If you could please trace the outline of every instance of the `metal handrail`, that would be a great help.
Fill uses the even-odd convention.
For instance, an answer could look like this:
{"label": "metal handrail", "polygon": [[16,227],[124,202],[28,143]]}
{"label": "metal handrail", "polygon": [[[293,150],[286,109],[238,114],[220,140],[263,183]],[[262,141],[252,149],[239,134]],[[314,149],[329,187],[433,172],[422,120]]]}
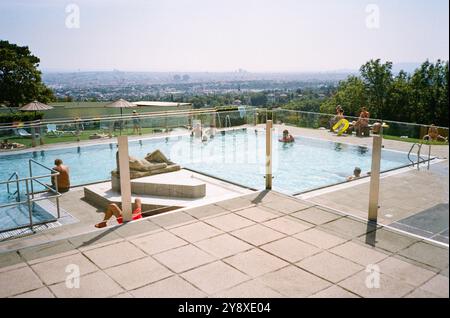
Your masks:
{"label": "metal handrail", "polygon": [[420,163],[423,162],[428,162],[427,170],[431,169],[430,168],[431,154],[431,143],[428,143],[429,148],[428,153],[428,159],[425,159],[420,156],[422,145],[423,147],[423,143],[414,143],[411,147],[408,153],[408,159],[412,164],[413,168],[416,163],[411,158],[411,154],[416,145],[417,147],[418,145],[417,158],[417,169],[420,170]]}
{"label": "metal handrail", "polygon": [[18,197],[15,199],[18,201],[20,201],[20,191],[19,180],[18,182],[19,177],[17,172],[15,172],[11,174],[11,175],[8,179],[8,181],[11,181],[15,176],[15,180],[11,182],[17,183],[16,184],[16,188],[17,186],[16,192],[12,193],[11,194],[9,183],[7,183],[7,192],[9,195],[13,195],[17,194]]}
{"label": "metal handrail", "polygon": [[[0,208],[3,208],[15,206],[19,206],[22,204],[27,204],[29,217],[29,224],[24,226],[16,227],[7,230],[13,230],[26,227],[30,227],[31,231],[34,232],[32,215],[33,211],[33,203],[36,202],[52,198],[56,198],[57,215],[57,219],[61,218],[60,211],[59,198],[62,194],[58,190],[58,184],[56,176],[58,176],[60,173],[54,169],[48,167],[32,159],[29,159],[29,169],[30,175],[29,177],[20,179],[18,173],[14,172],[7,181],[0,182],[0,185],[6,184],[9,192],[9,183],[17,183],[18,190],[17,193],[19,194],[16,200],[17,202],[5,204],[0,205]],[[41,185],[53,194],[52,196],[34,198],[34,189],[33,182],[36,182]],[[33,172],[32,165],[36,164],[52,172],[51,174],[38,176],[33,176]],[[20,200],[20,196],[19,183],[25,181],[26,195],[27,200],[23,201]],[[49,177],[54,179],[54,188],[40,181],[40,179]],[[17,179],[12,180],[14,176]],[[47,221],[42,223],[48,223]]]}

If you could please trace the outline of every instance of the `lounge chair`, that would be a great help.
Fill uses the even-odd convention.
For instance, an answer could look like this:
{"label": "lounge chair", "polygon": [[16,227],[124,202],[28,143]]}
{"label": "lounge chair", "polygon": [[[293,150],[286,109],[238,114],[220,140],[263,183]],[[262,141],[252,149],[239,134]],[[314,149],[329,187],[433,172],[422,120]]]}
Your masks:
{"label": "lounge chair", "polygon": [[[16,129],[15,133],[19,136],[25,138],[32,138],[32,134],[25,130],[26,129],[20,128],[18,129]],[[41,136],[37,133],[35,133],[35,138],[39,138]]]}
{"label": "lounge chair", "polygon": [[47,127],[47,135],[52,136],[56,136],[54,137],[60,136],[64,133],[62,131],[57,130],[56,124],[48,124]]}

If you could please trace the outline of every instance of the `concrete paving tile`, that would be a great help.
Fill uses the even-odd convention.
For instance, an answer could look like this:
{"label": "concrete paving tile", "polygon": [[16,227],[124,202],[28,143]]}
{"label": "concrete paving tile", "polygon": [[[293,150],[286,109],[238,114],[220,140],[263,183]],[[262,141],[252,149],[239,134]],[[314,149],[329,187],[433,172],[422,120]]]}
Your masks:
{"label": "concrete paving tile", "polygon": [[383,259],[387,258],[390,254],[380,252],[376,250],[368,245],[364,245],[361,243],[357,243],[350,241],[332,248],[329,251],[335,254],[362,265],[365,266],[377,263]]}
{"label": "concrete paving tile", "polygon": [[28,266],[28,264],[24,262],[20,263],[17,263],[17,264],[4,267],[0,268],[0,273],[2,273],[17,269]]}
{"label": "concrete paving tile", "polygon": [[235,212],[237,214],[251,220],[259,223],[262,222],[266,221],[279,217],[280,215],[275,212],[269,212],[268,209],[264,209],[263,207],[251,207],[253,208],[249,208]]}
{"label": "concrete paving tile", "polygon": [[308,243],[323,249],[328,249],[337,245],[344,243],[346,240],[338,236],[330,234],[324,231],[314,228],[307,230],[297,234],[293,236],[300,240]]}
{"label": "concrete paving tile", "polygon": [[[380,272],[379,285],[380,286],[367,284],[374,281],[370,279],[370,273],[362,271],[348,278],[339,283],[339,285],[352,292],[362,297],[369,298],[397,298],[402,297],[414,290],[414,287],[398,280]],[[373,288],[369,288],[368,286],[373,286]]]}
{"label": "concrete paving tile", "polygon": [[114,233],[124,238],[130,239],[130,238],[142,235],[149,234],[161,230],[161,228],[155,224],[151,222],[144,220],[131,222],[117,226],[114,230]]}
{"label": "concrete paving tile", "polygon": [[204,251],[218,258],[224,258],[253,248],[252,246],[228,234],[225,234],[218,236],[197,242],[196,241],[195,245]]}
{"label": "concrete paving tile", "polygon": [[287,267],[264,275],[257,279],[260,282],[287,297],[306,297],[311,295],[330,286],[330,283],[320,278],[294,266],[289,266]]}
{"label": "concrete paving tile", "polygon": [[38,259],[44,259],[53,255],[68,252],[76,252],[74,246],[67,240],[62,240],[60,241],[52,242],[36,246],[26,248],[19,250],[19,254],[23,257],[22,258],[29,262]]}
{"label": "concrete paving tile", "polygon": [[434,294],[424,290],[422,290],[418,288],[413,291],[405,296],[405,298],[439,298],[440,296]]}
{"label": "concrete paving tile", "polygon": [[217,229],[205,223],[201,222],[196,222],[194,223],[175,228],[170,230],[172,233],[182,238],[183,239],[192,243],[222,234],[224,232]]}
{"label": "concrete paving tile", "polygon": [[0,298],[3,298],[19,294],[33,290],[42,287],[43,283],[29,267],[23,267],[18,269],[17,269],[6,272],[0,273]]}
{"label": "concrete paving tile", "polygon": [[266,190],[262,190],[264,191],[261,191],[243,196],[243,198],[244,198],[250,201],[251,203],[259,205],[270,202],[286,198],[286,196],[274,191]]}
{"label": "concrete paving tile", "polygon": [[111,278],[101,271],[99,271],[80,277],[79,288],[74,287],[69,289],[66,285],[66,281],[49,287],[54,294],[59,298],[100,298],[109,297],[123,293],[124,291],[118,284],[114,282]]}
{"label": "concrete paving tile", "polygon": [[256,224],[249,227],[238,230],[231,232],[232,235],[237,237],[247,242],[257,246],[285,237],[286,235],[266,227],[259,224]]}
{"label": "concrete paving tile", "polygon": [[219,261],[205,265],[182,274],[182,277],[200,289],[207,294],[211,295],[234,286],[249,279],[249,277],[228,265],[220,261]]}
{"label": "concrete paving tile", "polygon": [[260,282],[255,280],[251,280],[243,283],[239,285],[218,293],[211,297],[224,298],[279,298],[284,296],[273,290]]}
{"label": "concrete paving tile", "polygon": [[441,275],[436,275],[420,287],[420,289],[428,292],[432,293],[441,297],[449,298],[449,278],[445,276]]}
{"label": "concrete paving tile", "polygon": [[184,225],[197,221],[198,220],[194,218],[188,214],[184,212],[168,212],[170,213],[165,213],[149,218],[150,221],[158,225],[159,226],[167,229]]}
{"label": "concrete paving tile", "polygon": [[113,298],[134,298],[133,295],[127,292],[125,292],[114,296],[111,297]]}
{"label": "concrete paving tile", "polygon": [[281,199],[271,201],[266,203],[262,204],[262,206],[267,207],[274,210],[285,214],[289,214],[302,210],[306,209],[312,206],[312,204],[304,201],[285,198],[279,198]]}
{"label": "concrete paving tile", "polygon": [[91,248],[97,248],[100,246],[104,246],[110,244],[116,243],[123,240],[123,238],[116,234],[115,234],[113,228],[108,228],[110,229],[100,231],[96,231],[89,233],[73,237],[68,240],[74,247],[83,250],[87,250]]}
{"label": "concrete paving tile", "polygon": [[262,249],[272,254],[277,256],[282,259],[292,263],[297,262],[305,258],[318,253],[322,250],[310,244],[301,241],[291,237],[286,237],[284,238],[261,246],[261,250]]}
{"label": "concrete paving tile", "polygon": [[130,290],[138,288],[154,282],[171,276],[173,273],[150,257],[146,257],[135,261],[110,268],[106,269],[105,272],[125,289]]}
{"label": "concrete paving tile", "polygon": [[288,235],[292,235],[306,230],[314,226],[311,224],[290,216],[285,216],[267,221],[262,224],[277,231]]}
{"label": "concrete paving tile", "polygon": [[103,269],[114,266],[129,262],[146,256],[146,254],[136,247],[128,242],[121,242],[116,244],[110,245],[96,249],[90,250],[83,253],[87,257],[98,266]]}
{"label": "concrete paving tile", "polygon": [[323,224],[337,219],[341,217],[341,216],[324,210],[317,207],[311,207],[306,209],[292,214],[292,216],[307,222],[317,225]]}
{"label": "concrete paving tile", "polygon": [[134,297],[141,298],[202,298],[207,295],[192,285],[176,275],[171,277],[154,283],[132,291],[130,292]]}
{"label": "concrete paving tile", "polygon": [[331,285],[333,286],[329,287],[310,296],[308,297],[311,298],[359,298],[358,296],[336,285]]}
{"label": "concrete paving tile", "polygon": [[340,281],[356,273],[365,268],[361,266],[341,257],[325,251],[321,253],[310,257],[303,260],[296,264],[300,267],[316,275],[335,283]]}
{"label": "concrete paving tile", "polygon": [[24,262],[24,259],[15,251],[10,252],[0,253],[0,271],[1,273],[2,269],[8,267],[19,264]]}
{"label": "concrete paving tile", "polygon": [[383,228],[381,228],[366,235],[364,234],[356,239],[365,242],[375,247],[383,249],[392,252],[396,252],[407,247],[411,245],[415,242],[417,242],[417,239],[398,233],[395,233],[394,231]]}
{"label": "concrete paving tile", "polygon": [[215,205],[219,206],[228,210],[231,211],[239,210],[245,208],[249,207],[254,205],[251,201],[243,197],[239,197],[228,200],[220,201],[221,202],[216,202]]}
{"label": "concrete paving tile", "polygon": [[438,269],[444,269],[448,267],[449,259],[449,250],[447,249],[423,242],[418,242],[403,250],[401,250],[398,254],[417,261],[434,267]]}
{"label": "concrete paving tile", "polygon": [[258,249],[252,249],[252,250],[240,253],[236,255],[227,258],[222,260],[228,264],[229,264],[250,276],[255,277],[259,276],[264,274],[278,269],[288,265],[288,263],[284,261],[265,252]]}
{"label": "concrete paving tile", "polygon": [[43,287],[29,292],[27,292],[13,297],[16,298],[55,298],[55,297],[47,287]]}
{"label": "concrete paving tile", "polygon": [[160,232],[130,240],[130,241],[148,254],[151,255],[182,246],[189,243],[185,241],[171,233],[165,230]]}
{"label": "concrete paving tile", "polygon": [[228,214],[204,220],[204,222],[209,224],[223,231],[228,232],[235,230],[255,224],[255,222],[249,220],[237,215],[233,213],[229,213],[231,214]]}
{"label": "concrete paving tile", "polygon": [[154,255],[154,258],[175,272],[178,273],[197,267],[215,260],[215,258],[204,252],[198,248],[192,245],[189,245],[180,247],[167,251]]}
{"label": "concrete paving tile", "polygon": [[322,225],[320,227],[329,231],[339,234],[344,237],[349,238],[359,237],[364,234],[369,233],[375,230],[375,227],[370,224],[361,221],[357,221],[348,217],[344,217],[330,222]]}
{"label": "concrete paving tile", "polygon": [[378,264],[381,272],[393,277],[410,285],[415,286],[419,286],[428,280],[436,274],[435,272],[431,271],[394,257],[390,257],[383,260]]}
{"label": "concrete paving tile", "polygon": [[187,211],[183,211],[188,214],[197,219],[202,220],[208,218],[209,218],[223,214],[226,214],[230,212],[230,211],[220,206],[216,205],[205,205],[207,206],[202,206],[186,210]]}
{"label": "concrete paving tile", "polygon": [[[65,257],[59,258],[36,264],[31,266],[32,268],[42,280],[46,285],[49,285],[65,281],[71,272],[69,265],[73,265],[78,266],[79,272],[81,276],[90,273],[97,271],[98,267],[93,264],[93,263],[80,253],[71,255]],[[68,270],[66,273],[66,269]]]}

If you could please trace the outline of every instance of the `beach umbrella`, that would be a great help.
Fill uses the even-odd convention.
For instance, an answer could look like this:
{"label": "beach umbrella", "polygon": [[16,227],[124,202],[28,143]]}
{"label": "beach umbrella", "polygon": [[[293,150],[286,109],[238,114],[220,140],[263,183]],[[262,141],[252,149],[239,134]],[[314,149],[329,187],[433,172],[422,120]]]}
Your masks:
{"label": "beach umbrella", "polygon": [[[53,109],[53,107],[37,101],[33,101],[19,108],[20,111],[34,111],[35,116],[36,116],[36,112],[41,111],[43,111]],[[32,144],[34,147],[36,143],[35,140],[35,127],[33,126],[31,127],[32,139]],[[42,136],[40,133],[40,129],[38,126],[39,132],[40,144],[43,145],[43,141]]]}
{"label": "beach umbrella", "polygon": [[37,111],[43,111],[53,109],[53,107],[37,101],[34,101],[24,105],[19,108],[20,111],[34,111],[35,114],[35,116]]}
{"label": "beach umbrella", "polygon": [[[119,99],[119,100],[113,102],[106,105],[105,106],[105,107],[112,108],[120,108],[120,113],[122,118],[122,109],[125,108],[132,108],[137,107],[137,105],[127,101],[123,99]],[[122,127],[122,123],[121,121],[120,129],[120,133],[121,135]]]}

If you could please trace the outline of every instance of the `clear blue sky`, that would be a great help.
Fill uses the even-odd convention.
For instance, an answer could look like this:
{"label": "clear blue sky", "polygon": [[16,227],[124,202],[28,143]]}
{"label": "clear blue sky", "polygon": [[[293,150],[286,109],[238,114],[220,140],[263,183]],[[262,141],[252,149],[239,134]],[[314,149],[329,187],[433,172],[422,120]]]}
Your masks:
{"label": "clear blue sky", "polygon": [[[114,69],[136,71],[231,71],[241,68],[254,72],[273,71],[327,71],[343,69],[355,69],[371,58],[401,62],[421,62],[427,59],[449,59],[449,0],[211,0],[75,0],[71,1],[51,0],[0,0],[0,39],[29,46],[34,54],[41,58],[41,68],[45,70],[110,70]],[[80,9],[80,29],[70,29],[65,26],[66,16],[65,7],[71,3],[77,4]],[[377,4],[380,10],[379,29],[366,28],[366,6],[371,3]]]}

